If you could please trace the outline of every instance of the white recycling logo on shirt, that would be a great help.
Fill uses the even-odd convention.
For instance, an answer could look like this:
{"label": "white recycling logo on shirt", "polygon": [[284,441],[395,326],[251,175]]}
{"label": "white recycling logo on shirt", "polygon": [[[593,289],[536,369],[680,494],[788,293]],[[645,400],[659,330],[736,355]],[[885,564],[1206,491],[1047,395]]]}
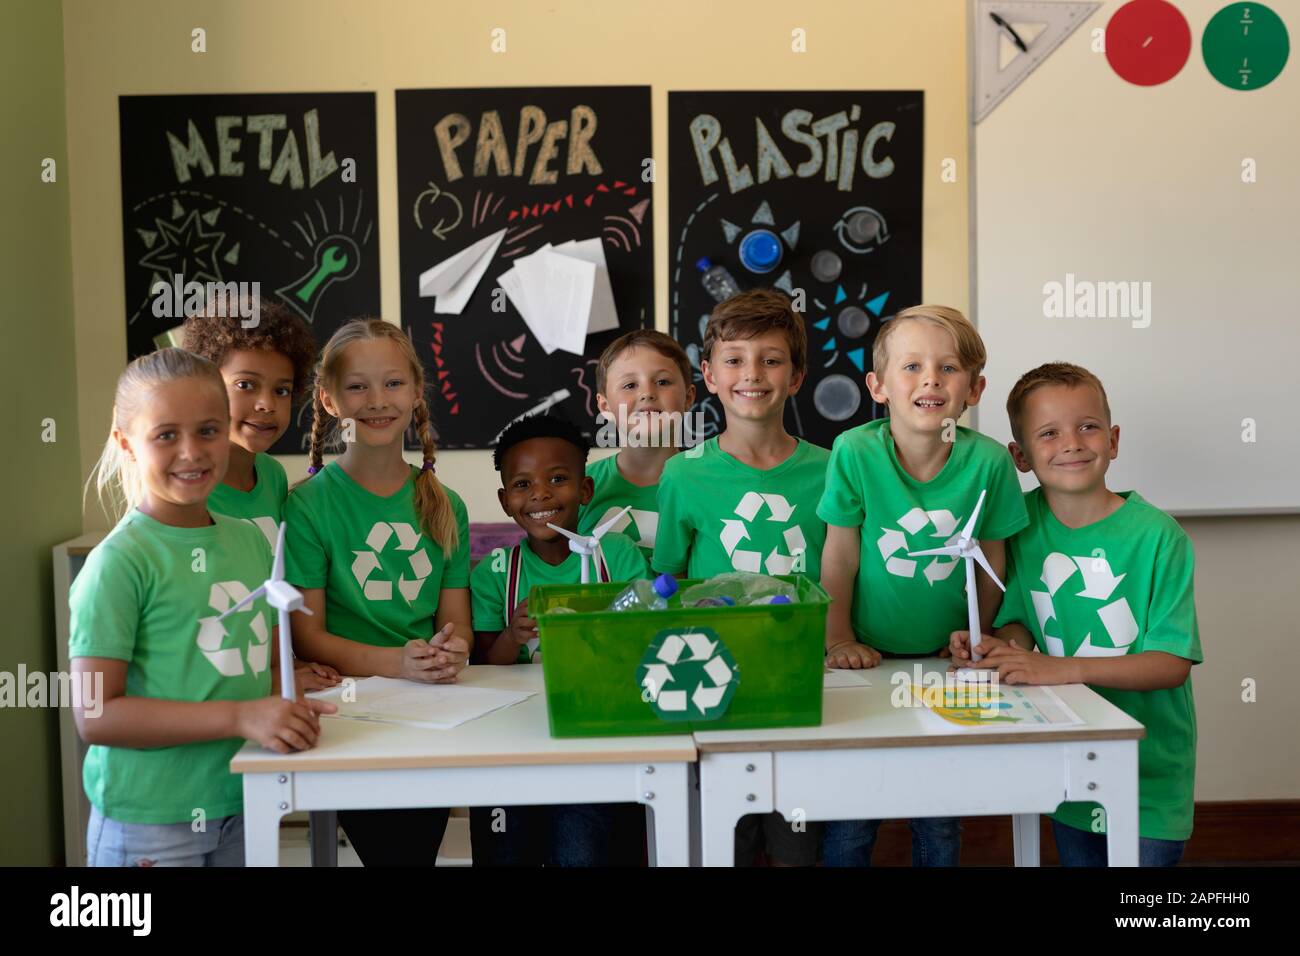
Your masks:
{"label": "white recycling logo on shirt", "polygon": [[[909,550],[924,550],[932,547],[954,545],[960,536],[958,529],[959,519],[946,509],[928,510],[915,507],[898,518],[892,528],[881,527],[882,534],[876,543],[887,571],[896,576],[913,578],[921,561],[908,557]],[[946,580],[953,572],[960,558],[934,555],[924,566],[923,575],[930,585]],[[907,535],[917,535],[928,526],[935,528],[929,538],[943,540],[909,549]]]}
{"label": "white recycling logo on shirt", "polygon": [[256,641],[249,642],[243,653],[239,647],[221,647],[228,633],[218,616],[249,595],[249,589],[239,581],[212,583],[209,594],[209,607],[218,614],[200,619],[196,642],[202,654],[223,676],[236,677],[245,674],[245,661],[249,673],[256,675],[266,670],[269,663],[269,632],[265,616],[260,610],[254,610],[256,602],[239,613],[252,615],[249,627]]}
{"label": "white recycling logo on shirt", "polygon": [[764,568],[769,575],[789,574],[808,546],[799,523],[789,523],[782,535],[789,554],[781,554],[776,546],[765,557],[761,552],[740,547],[741,541],[750,540],[749,523],[753,522],[765,505],[768,511],[767,521],[788,523],[798,505],[790,505],[783,495],[748,491],[742,497],[734,512],[739,518],[722,518],[721,542],[736,571],[760,572]]}
{"label": "white recycling logo on shirt", "polygon": [[[640,548],[654,549],[659,516],[657,512],[640,510],[633,508],[622,517],[610,530],[621,534],[634,522],[638,536],[637,543]],[[598,526],[613,518],[623,509],[613,504],[594,525]]]}
{"label": "white recycling logo on shirt", "polygon": [[353,550],[352,572],[366,599],[373,601],[387,601],[392,599],[392,581],[380,578],[372,580],[371,576],[381,568],[380,556],[392,540],[396,540],[396,551],[409,554],[408,561],[412,577],[399,574],[397,582],[398,591],[409,604],[415,601],[425,580],[432,571],[431,562],[425,550],[419,547],[422,534],[409,524],[401,522],[375,522],[365,540],[368,550]]}
{"label": "white recycling logo on shirt", "polygon": [[1055,621],[1060,626],[1055,610],[1054,599],[1060,589],[1078,572],[1083,578],[1083,590],[1072,592],[1072,597],[1102,603],[1095,609],[1110,641],[1110,646],[1093,644],[1091,629],[1071,656],[1084,657],[1123,656],[1136,639],[1139,629],[1126,597],[1110,602],[1111,597],[1127,574],[1115,575],[1105,558],[1097,556],[1071,556],[1054,551],[1045,558],[1040,579],[1047,588],[1046,592],[1031,590],[1031,596],[1041,632],[1050,656],[1065,657],[1064,636],[1049,634],[1048,623]]}

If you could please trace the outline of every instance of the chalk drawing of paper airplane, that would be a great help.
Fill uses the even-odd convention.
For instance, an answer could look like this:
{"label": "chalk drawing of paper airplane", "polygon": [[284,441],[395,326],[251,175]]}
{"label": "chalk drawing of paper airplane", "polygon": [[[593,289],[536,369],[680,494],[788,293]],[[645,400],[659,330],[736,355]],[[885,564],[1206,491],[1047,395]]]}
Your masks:
{"label": "chalk drawing of paper airplane", "polygon": [[507,230],[501,230],[479,240],[420,274],[418,284],[420,297],[435,297],[435,313],[460,314],[483,276]]}

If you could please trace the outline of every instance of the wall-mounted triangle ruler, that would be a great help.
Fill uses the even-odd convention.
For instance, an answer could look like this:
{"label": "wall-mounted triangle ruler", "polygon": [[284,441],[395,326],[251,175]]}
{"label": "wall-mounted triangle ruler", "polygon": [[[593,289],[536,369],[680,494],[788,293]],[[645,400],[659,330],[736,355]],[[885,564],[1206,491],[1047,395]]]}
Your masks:
{"label": "wall-mounted triangle ruler", "polygon": [[975,17],[975,123],[980,121],[1079,27],[1100,6],[1100,2],[1000,2],[996,0],[978,0]]}

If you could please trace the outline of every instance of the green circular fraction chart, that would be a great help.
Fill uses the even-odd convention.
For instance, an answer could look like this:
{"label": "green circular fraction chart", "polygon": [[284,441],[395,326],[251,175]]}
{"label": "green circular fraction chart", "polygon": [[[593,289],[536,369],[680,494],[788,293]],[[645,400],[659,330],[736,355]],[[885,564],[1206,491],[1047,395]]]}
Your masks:
{"label": "green circular fraction chart", "polygon": [[1289,52],[1289,37],[1282,19],[1269,7],[1255,3],[1237,3],[1223,8],[1207,23],[1202,40],[1203,55],[1208,71],[1223,85],[1236,90],[1254,90],[1267,85],[1281,73],[1287,61]]}

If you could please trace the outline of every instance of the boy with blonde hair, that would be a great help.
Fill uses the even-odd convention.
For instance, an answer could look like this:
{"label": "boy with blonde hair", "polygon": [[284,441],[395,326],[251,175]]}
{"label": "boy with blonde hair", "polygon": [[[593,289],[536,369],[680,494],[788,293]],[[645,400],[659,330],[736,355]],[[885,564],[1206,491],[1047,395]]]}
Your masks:
{"label": "boy with blonde hair", "polygon": [[[997,441],[955,423],[967,407],[977,404],[984,390],[985,349],[977,331],[957,309],[922,304],[899,313],[877,333],[867,385],[874,400],[888,408],[889,416],[846,431],[835,440],[818,514],[828,525],[821,580],[832,601],[827,618],[827,655],[830,666],[846,668],[874,667],[885,656],[932,656],[948,646],[952,632],[968,619],[965,576],[956,557],[911,558],[908,553],[943,545],[961,531],[982,492],[987,492],[974,533],[996,574],[1003,575],[1005,555],[1003,541],[1028,522],[1012,461]],[[961,824],[954,818],[912,819],[913,865],[958,865]],[[823,850],[826,865],[869,865],[879,820],[828,822]],[[982,622],[990,626],[1001,598],[999,587],[982,572],[976,579]]]}

